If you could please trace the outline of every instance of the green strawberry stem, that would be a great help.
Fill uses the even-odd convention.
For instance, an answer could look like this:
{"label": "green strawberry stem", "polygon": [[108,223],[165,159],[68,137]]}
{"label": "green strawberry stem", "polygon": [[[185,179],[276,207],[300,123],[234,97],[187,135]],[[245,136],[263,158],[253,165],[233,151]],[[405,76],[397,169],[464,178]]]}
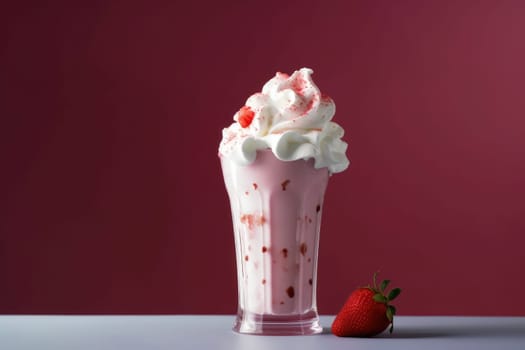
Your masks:
{"label": "green strawberry stem", "polygon": [[401,292],[401,288],[395,288],[391,289],[387,296],[385,294],[386,290],[391,280],[382,280],[378,289],[377,284],[376,278],[378,273],[376,271],[373,276],[373,287],[369,286],[365,287],[374,292],[373,299],[376,302],[385,304],[386,308],[386,316],[391,325],[389,331],[391,334],[394,328],[394,324],[393,320],[396,313],[396,308],[392,305],[388,304],[393,300],[398,297]]}

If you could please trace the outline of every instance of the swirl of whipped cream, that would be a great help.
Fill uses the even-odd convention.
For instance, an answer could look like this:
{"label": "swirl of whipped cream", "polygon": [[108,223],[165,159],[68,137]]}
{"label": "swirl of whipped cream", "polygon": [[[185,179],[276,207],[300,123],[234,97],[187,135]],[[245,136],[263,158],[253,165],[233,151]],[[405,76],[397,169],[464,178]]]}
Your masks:
{"label": "swirl of whipped cream", "polygon": [[233,117],[235,122],[227,128],[223,129],[223,137],[219,147],[219,155],[231,157],[237,164],[246,165],[254,162],[258,150],[270,148],[277,158],[284,161],[315,158],[315,168],[327,167],[330,173],[337,173],[346,169],[350,163],[346,156],[347,143],[341,140],[344,130],[337,124],[331,121],[335,113],[335,104],[331,98],[321,93],[311,78],[312,70],[307,68],[302,68],[290,76],[279,72],[263,86],[262,92],[254,94],[248,98],[245,105]]}

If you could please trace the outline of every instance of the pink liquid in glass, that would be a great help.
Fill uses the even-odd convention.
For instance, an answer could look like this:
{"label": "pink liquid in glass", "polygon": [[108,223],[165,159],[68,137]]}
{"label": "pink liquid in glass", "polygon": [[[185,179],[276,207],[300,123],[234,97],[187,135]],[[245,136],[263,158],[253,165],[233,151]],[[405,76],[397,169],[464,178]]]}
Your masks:
{"label": "pink liquid in glass", "polygon": [[322,331],[319,321],[316,305],[316,281],[319,235],[324,195],[329,177],[327,168],[315,169],[313,160],[279,161],[270,150],[258,151],[256,160],[252,164],[245,166],[238,165],[229,159],[221,156],[221,163],[232,212],[236,253],[238,292],[238,313],[233,330],[242,333],[269,335],[315,334]]}

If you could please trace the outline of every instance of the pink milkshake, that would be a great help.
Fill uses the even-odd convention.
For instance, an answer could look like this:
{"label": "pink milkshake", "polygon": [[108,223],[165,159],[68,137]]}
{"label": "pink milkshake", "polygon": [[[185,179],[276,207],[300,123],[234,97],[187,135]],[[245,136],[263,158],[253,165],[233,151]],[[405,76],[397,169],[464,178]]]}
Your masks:
{"label": "pink milkshake", "polygon": [[[328,168],[315,169],[312,161],[299,160],[288,162],[279,161],[269,150],[259,151],[255,162],[246,166],[240,166],[228,159],[221,158],[222,168],[231,206],[235,236],[236,258],[238,269],[239,318],[234,328],[240,332],[255,331],[259,322],[266,320],[281,320],[298,322],[297,333],[302,333],[304,320],[313,333],[320,330],[317,318],[315,296],[317,255],[322,204],[328,178]],[[276,325],[274,330],[264,327],[263,331],[280,331]]]}
{"label": "pink milkshake", "polygon": [[335,110],[333,100],[321,94],[310,78],[311,70],[303,68],[290,76],[279,73],[263,87],[263,91],[250,97],[243,108],[234,116],[235,124],[224,130],[219,155],[232,213],[236,254],[239,305],[234,330],[242,333],[261,334],[312,334],[321,332],[316,305],[316,290],[317,258],[321,217],[324,196],[329,176],[346,168],[349,164],[345,154],[347,144],[341,141],[342,129],[330,120]]}

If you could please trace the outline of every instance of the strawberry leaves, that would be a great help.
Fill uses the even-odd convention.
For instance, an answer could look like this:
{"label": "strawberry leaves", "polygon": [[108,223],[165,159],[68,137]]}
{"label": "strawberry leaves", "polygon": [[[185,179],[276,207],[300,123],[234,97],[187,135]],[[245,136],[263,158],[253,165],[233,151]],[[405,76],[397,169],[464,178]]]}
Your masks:
{"label": "strawberry leaves", "polygon": [[381,283],[380,287],[380,291],[383,292],[385,291],[388,286],[390,282],[390,280],[383,280]]}
{"label": "strawberry leaves", "polygon": [[391,301],[395,299],[401,292],[401,289],[399,288],[394,288],[396,289],[392,289],[388,295],[388,300]]}
{"label": "strawberry leaves", "polygon": [[388,299],[383,295],[379,293],[378,293],[374,295],[373,298],[376,302],[381,303],[387,303]]}
{"label": "strawberry leaves", "polygon": [[393,321],[393,317],[395,314],[395,309],[394,307],[389,305],[387,308],[386,314],[389,321],[391,322]]}
{"label": "strawberry leaves", "polygon": [[373,300],[378,303],[385,304],[386,308],[386,316],[391,326],[388,332],[392,333],[394,328],[393,321],[394,316],[396,313],[396,308],[392,305],[388,304],[392,301],[399,296],[401,292],[401,288],[395,288],[391,289],[388,295],[384,295],[391,281],[389,280],[382,280],[378,288],[376,279],[377,277],[377,271],[373,276],[373,287],[367,286],[367,288],[374,292]]}

